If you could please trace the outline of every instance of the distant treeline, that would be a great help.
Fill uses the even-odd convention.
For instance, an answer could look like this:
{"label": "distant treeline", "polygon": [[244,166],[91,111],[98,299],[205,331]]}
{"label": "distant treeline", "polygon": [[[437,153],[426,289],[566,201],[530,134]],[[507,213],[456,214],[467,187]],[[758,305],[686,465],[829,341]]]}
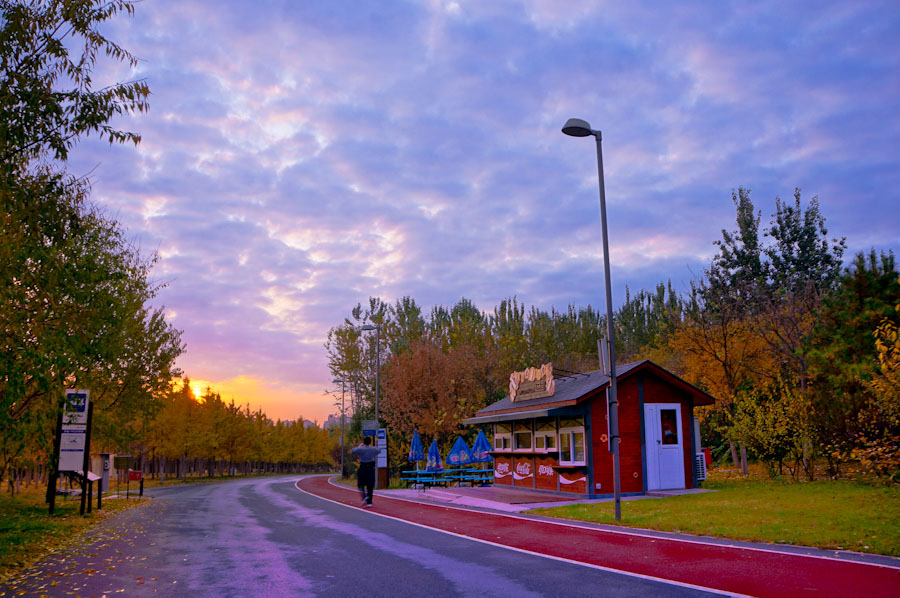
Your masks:
{"label": "distant treeline", "polygon": [[[226,403],[209,387],[199,399],[194,396],[188,378],[162,394],[153,404],[153,414],[149,419],[132,421],[135,436],[124,444],[100,433],[92,440],[91,453],[95,455],[102,452],[131,455],[134,459],[133,469],[140,469],[150,476],[186,478],[192,476],[246,475],[265,473],[292,473],[333,470],[339,458],[337,430],[328,431],[314,426],[305,426],[302,417],[295,421],[272,421],[260,410],[253,412],[232,402]],[[34,443],[8,468],[7,475],[11,488],[15,481],[46,481],[51,453],[39,443]]]}
{"label": "distant treeline", "polygon": [[194,396],[187,379],[179,389],[174,389],[165,396],[141,447],[148,463],[144,470],[151,474],[168,473],[182,478],[203,468],[209,476],[225,474],[281,473],[329,469],[333,467],[337,442],[333,433],[315,426],[306,427],[302,417],[295,421],[272,421],[260,410],[252,413],[248,407],[241,408],[232,401],[224,404],[219,394],[208,388],[199,401]]}

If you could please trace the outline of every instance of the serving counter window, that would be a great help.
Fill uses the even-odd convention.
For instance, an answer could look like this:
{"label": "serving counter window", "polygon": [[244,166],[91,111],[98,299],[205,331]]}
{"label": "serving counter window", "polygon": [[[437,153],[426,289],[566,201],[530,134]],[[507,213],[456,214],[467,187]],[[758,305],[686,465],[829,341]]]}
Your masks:
{"label": "serving counter window", "polygon": [[559,465],[585,465],[585,444],[584,421],[580,419],[574,419],[562,420],[560,423],[559,438]]}
{"label": "serving counter window", "polygon": [[511,446],[511,425],[509,424],[498,423],[494,425],[494,448],[499,451],[510,450]]}
{"label": "serving counter window", "polygon": [[532,436],[532,430],[530,424],[526,422],[527,423],[516,423],[514,429],[514,449],[517,451],[533,451]]}
{"label": "serving counter window", "polygon": [[537,424],[535,432],[535,450],[539,452],[555,452],[557,445],[556,440],[557,434],[555,421],[545,421]]}

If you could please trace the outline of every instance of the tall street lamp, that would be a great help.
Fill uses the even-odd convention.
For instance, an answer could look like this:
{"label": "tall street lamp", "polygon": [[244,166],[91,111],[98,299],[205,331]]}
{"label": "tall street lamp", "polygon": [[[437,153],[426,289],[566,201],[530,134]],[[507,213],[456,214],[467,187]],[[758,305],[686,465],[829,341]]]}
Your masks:
{"label": "tall street lamp", "polygon": [[[376,375],[375,404],[374,417],[376,430],[375,433],[375,447],[378,443],[378,431],[380,430],[379,413],[380,376],[380,337],[381,325],[373,324],[367,324],[359,327],[360,331],[370,331],[375,330],[376,334]],[[376,459],[376,471],[375,488],[377,488],[378,482],[378,465]]]}
{"label": "tall street lamp", "polygon": [[340,383],[342,391],[341,396],[341,434],[340,439],[341,461],[341,478],[345,478],[345,458],[344,441],[345,419],[345,408],[344,404],[345,388],[345,381],[342,379],[334,379],[332,383]]}
{"label": "tall street lamp", "polygon": [[610,272],[610,266],[602,153],[602,136],[601,131],[591,129],[589,123],[581,119],[570,118],[561,131],[569,136],[578,137],[594,136],[596,143],[599,183],[600,205],[606,293],[607,319],[607,335],[609,346],[608,354],[610,383],[608,399],[609,432],[613,455],[613,463],[615,514],[616,520],[621,520],[621,501],[618,414],[617,385],[615,369],[615,360]]}

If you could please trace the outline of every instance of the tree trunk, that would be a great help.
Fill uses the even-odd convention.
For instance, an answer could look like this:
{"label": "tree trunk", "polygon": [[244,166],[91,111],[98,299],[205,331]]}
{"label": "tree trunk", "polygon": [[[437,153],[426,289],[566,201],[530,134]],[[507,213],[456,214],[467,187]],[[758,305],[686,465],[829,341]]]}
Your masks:
{"label": "tree trunk", "polygon": [[733,462],[733,466],[736,468],[740,466],[740,464],[735,444],[733,440],[729,440],[729,446],[731,457]]}
{"label": "tree trunk", "polygon": [[747,450],[745,445],[742,442],[740,445],[740,454],[741,468],[742,474],[747,475],[749,474],[747,454]]}

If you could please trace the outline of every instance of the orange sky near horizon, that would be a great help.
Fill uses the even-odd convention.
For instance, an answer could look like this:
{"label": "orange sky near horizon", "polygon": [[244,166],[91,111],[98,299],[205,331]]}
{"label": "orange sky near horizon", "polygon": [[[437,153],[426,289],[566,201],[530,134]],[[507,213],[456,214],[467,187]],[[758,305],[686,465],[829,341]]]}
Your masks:
{"label": "orange sky near horizon", "polygon": [[226,403],[232,400],[239,406],[249,405],[251,411],[262,410],[271,420],[296,420],[300,418],[317,422],[321,426],[330,414],[337,414],[340,410],[333,405],[334,401],[321,385],[311,384],[302,384],[291,386],[278,385],[244,375],[222,380],[210,380],[198,378],[190,378],[190,385],[196,397],[201,397],[208,387],[219,394]]}

